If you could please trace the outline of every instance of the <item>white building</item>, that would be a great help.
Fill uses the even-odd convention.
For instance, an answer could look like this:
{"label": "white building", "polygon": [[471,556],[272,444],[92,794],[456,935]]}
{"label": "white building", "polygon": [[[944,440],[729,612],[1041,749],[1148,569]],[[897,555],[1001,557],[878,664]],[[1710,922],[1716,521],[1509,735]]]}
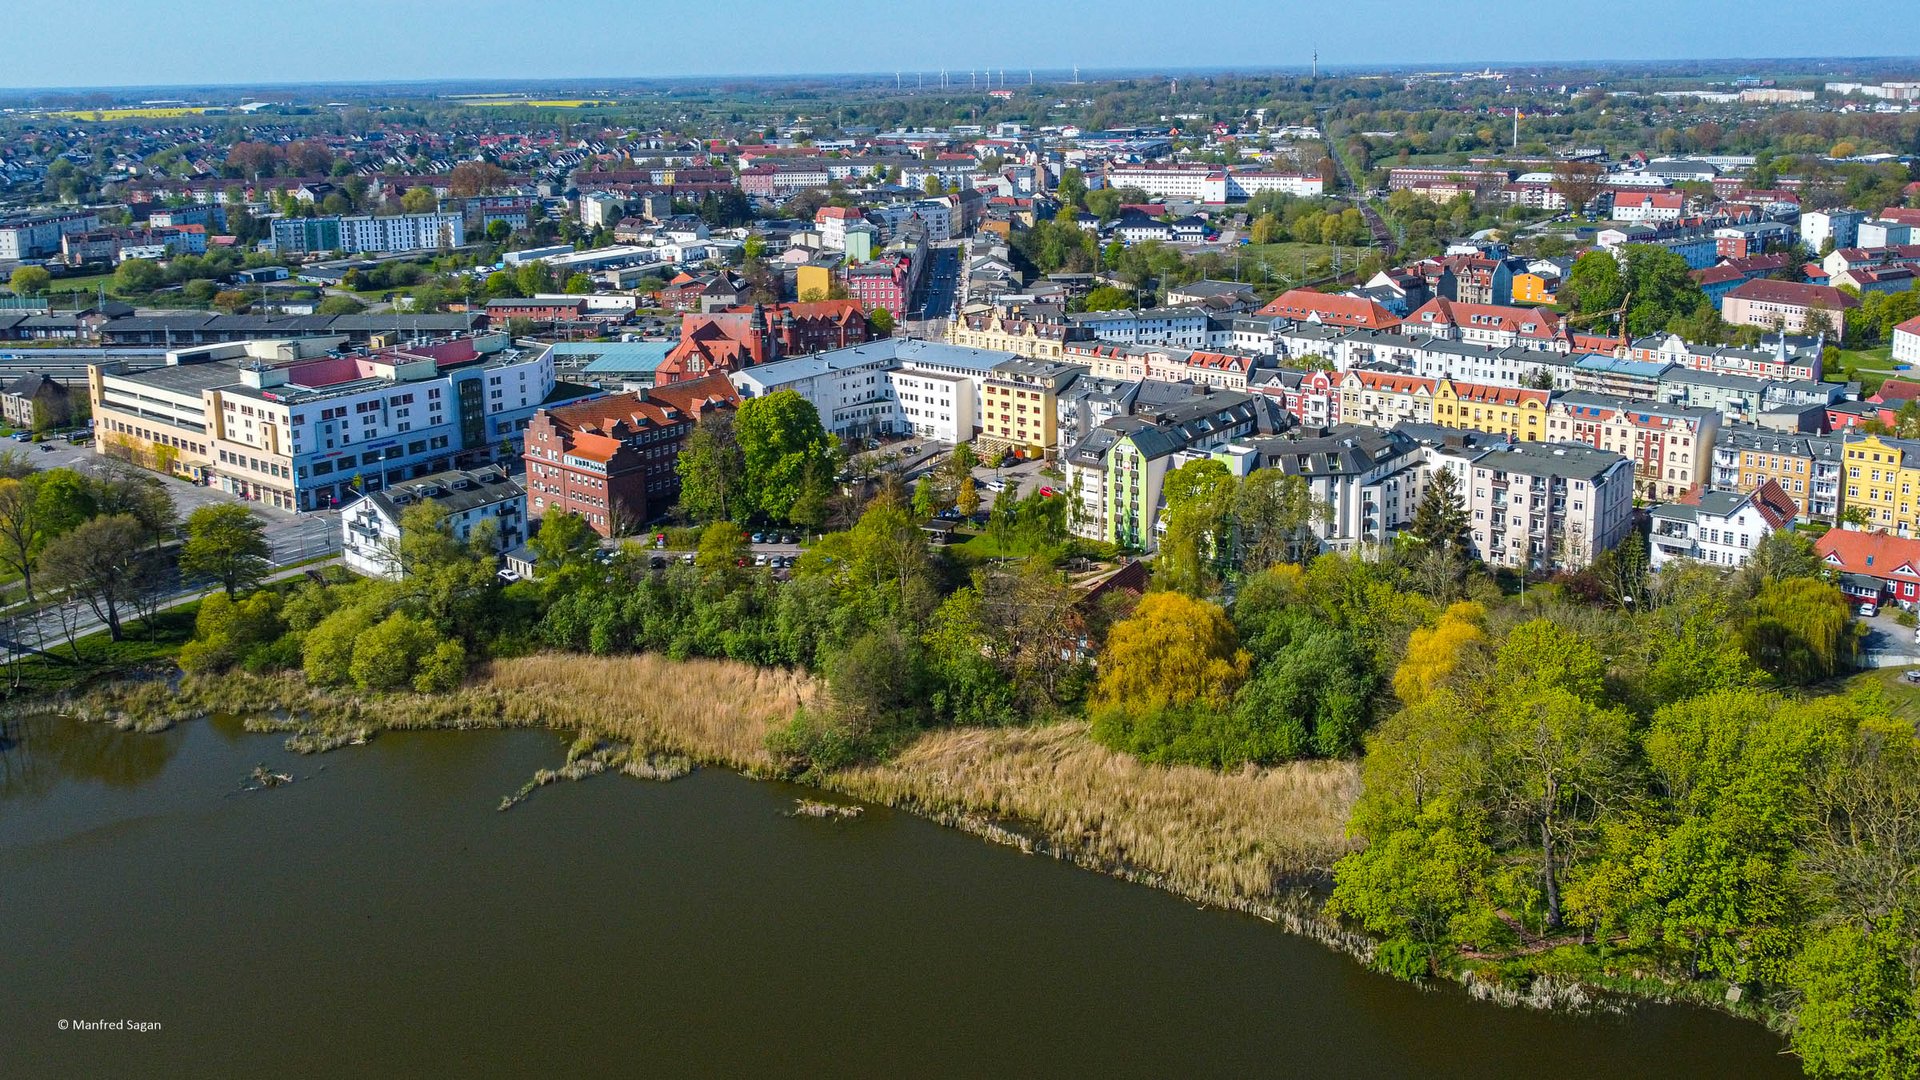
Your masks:
{"label": "white building", "polygon": [[626,214],[626,203],[614,195],[603,192],[595,192],[581,195],[579,215],[582,224],[588,228],[613,228]]}
{"label": "white building", "polygon": [[1920,316],[1900,324],[1895,328],[1892,337],[1891,359],[1905,363],[1920,363]]}
{"label": "white building", "polygon": [[1796,516],[1796,504],[1773,479],[1746,493],[1712,489],[1701,494],[1696,501],[1664,504],[1651,509],[1650,564],[1655,570],[1678,559],[1689,559],[1721,567],[1741,567],[1764,538],[1775,530],[1789,527]]}
{"label": "white building", "polygon": [[0,219],[0,260],[12,261],[45,257],[58,254],[61,249],[61,238],[69,234],[91,231],[98,228],[99,216],[91,210]]}
{"label": "white building", "polygon": [[1170,346],[1198,349],[1209,348],[1211,321],[1208,312],[1195,308],[1155,308],[1149,309],[1091,312],[1075,314],[1068,318],[1075,327],[1087,330],[1100,340],[1124,344]]}
{"label": "white building", "polygon": [[1869,216],[1863,211],[1847,209],[1836,209],[1825,211],[1807,211],[1801,215],[1799,224],[1801,241],[1809,251],[1818,254],[1831,240],[1833,249],[1856,247],[1859,226]]}
{"label": "white building", "polygon": [[[971,437],[984,382],[996,365],[1018,358],[1015,354],[905,338],[889,338],[864,344],[750,367],[731,374],[730,379],[743,398],[759,397],[792,389],[814,405],[824,427],[842,437],[914,433],[922,426],[954,434],[956,442]],[[899,395],[903,387],[922,400],[904,403]],[[920,414],[911,416],[902,406],[910,403]],[[945,434],[927,434],[931,438],[946,438]]]}
{"label": "white building", "polygon": [[1475,556],[1488,564],[1534,570],[1579,569],[1623,539],[1632,525],[1633,464],[1618,453],[1577,445],[1527,442],[1489,452],[1473,460],[1464,500],[1470,516],[1470,539]]}
{"label": "white building", "polygon": [[1108,187],[1137,188],[1151,196],[1169,200],[1217,204],[1246,199],[1259,192],[1274,191],[1302,197],[1318,197],[1325,192],[1321,177],[1305,174],[1274,172],[1235,172],[1218,165],[1203,163],[1141,163],[1113,165],[1105,176]]}
{"label": "white building", "polygon": [[402,516],[413,506],[427,502],[437,507],[455,538],[465,543],[482,522],[494,522],[496,552],[506,552],[527,540],[527,503],[524,488],[499,465],[475,470],[453,470],[424,476],[357,499],[342,509],[343,562],[362,575],[397,580],[405,576],[399,557]]}

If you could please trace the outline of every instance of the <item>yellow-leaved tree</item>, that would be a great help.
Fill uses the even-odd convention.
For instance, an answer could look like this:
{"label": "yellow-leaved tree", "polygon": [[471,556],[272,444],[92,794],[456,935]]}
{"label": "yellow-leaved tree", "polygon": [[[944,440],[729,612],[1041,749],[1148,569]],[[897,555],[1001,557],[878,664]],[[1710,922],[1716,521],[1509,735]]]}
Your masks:
{"label": "yellow-leaved tree", "polygon": [[1148,593],[1129,618],[1113,627],[1100,663],[1100,673],[1092,702],[1096,709],[1115,708],[1138,712],[1198,704],[1224,708],[1250,673],[1250,655],[1238,646],[1236,631],[1222,608],[1174,591]]}
{"label": "yellow-leaved tree", "polygon": [[1403,703],[1410,706],[1424,700],[1456,670],[1467,650],[1486,640],[1484,625],[1486,611],[1482,605],[1469,601],[1460,601],[1448,606],[1433,626],[1415,629],[1409,636],[1405,654],[1394,675],[1394,690]]}

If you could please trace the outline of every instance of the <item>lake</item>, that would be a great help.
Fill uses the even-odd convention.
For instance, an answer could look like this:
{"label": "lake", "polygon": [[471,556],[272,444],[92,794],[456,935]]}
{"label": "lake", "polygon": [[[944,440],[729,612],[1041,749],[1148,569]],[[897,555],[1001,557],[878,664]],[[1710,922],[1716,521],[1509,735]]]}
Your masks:
{"label": "lake", "polygon": [[[48,718],[8,722],[0,762],[0,1073],[9,1076],[747,1076],[1794,1077],[1800,1070],[1767,1030],[1702,1009],[1644,1006],[1622,1015],[1574,1016],[1507,1009],[1396,982],[1267,923],[1010,850],[882,807],[847,822],[786,817],[801,789],[708,769],[668,784],[610,775],[544,787],[507,814],[498,801],[565,756],[565,739],[540,731],[385,734],[368,745],[303,759],[223,718],[144,736]],[[257,762],[300,778],[290,786],[240,792]],[[159,1030],[60,1030],[61,1020],[157,1022]]]}

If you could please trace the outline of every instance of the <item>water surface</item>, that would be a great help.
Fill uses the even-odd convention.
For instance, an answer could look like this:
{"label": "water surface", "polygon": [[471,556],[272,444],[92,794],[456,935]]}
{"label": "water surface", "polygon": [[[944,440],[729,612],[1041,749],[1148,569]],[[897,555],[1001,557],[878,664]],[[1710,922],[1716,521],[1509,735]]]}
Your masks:
{"label": "water surface", "polygon": [[[1793,1077],[1799,1070],[1763,1028],[1699,1009],[1644,1006],[1624,1016],[1572,1017],[1503,1009],[1394,982],[1270,925],[986,843],[880,807],[846,823],[784,817],[799,789],[709,770],[667,785],[610,776],[547,786],[508,814],[494,808],[538,769],[563,759],[564,740],[539,732],[397,734],[316,758],[287,755],[278,739],[209,720],[148,737],[40,719],[10,724],[0,766],[0,1076],[744,1076]],[[61,1032],[58,1021],[87,1018],[160,1022],[161,1031]],[[290,787],[238,794],[256,762],[300,776]]]}

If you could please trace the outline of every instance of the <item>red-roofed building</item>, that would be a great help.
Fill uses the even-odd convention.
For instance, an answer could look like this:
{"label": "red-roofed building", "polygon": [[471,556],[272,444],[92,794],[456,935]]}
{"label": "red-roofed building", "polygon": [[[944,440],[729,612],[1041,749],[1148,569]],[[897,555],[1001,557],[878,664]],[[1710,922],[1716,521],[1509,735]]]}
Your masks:
{"label": "red-roofed building", "polygon": [[1570,351],[1571,344],[1559,315],[1544,309],[1463,303],[1436,297],[1412,312],[1398,327],[1403,335],[1425,335],[1501,348],[1514,346],[1551,351]]}
{"label": "red-roofed building", "polygon": [[757,305],[707,314],[689,314],[682,319],[680,341],[667,355],[655,377],[660,385],[741,369],[755,364],[860,344],[873,337],[865,312],[856,300],[833,300],[776,305],[770,308]]}
{"label": "red-roofed building", "polygon": [[1616,222],[1653,224],[1676,222],[1685,216],[1686,198],[1685,193],[1661,191],[1635,192],[1616,191],[1611,216]]}
{"label": "red-roofed building", "polygon": [[1380,303],[1361,298],[1320,293],[1305,289],[1294,289],[1283,293],[1257,311],[1262,316],[1287,318],[1299,322],[1319,323],[1331,326],[1377,330],[1389,330],[1401,322]]}
{"label": "red-roofed building", "polygon": [[684,441],[704,414],[737,406],[738,393],[723,373],[645,391],[595,398],[538,410],[527,427],[525,457],[529,517],[540,518],[549,513],[575,513],[603,536],[625,535],[665,514],[678,496],[677,456]]}
{"label": "red-roofed building", "polygon": [[1855,601],[1880,603],[1890,598],[1911,609],[1920,599],[1920,539],[1900,537],[1884,532],[1834,528],[1815,541],[1815,552],[1827,568],[1838,575],[1841,590]]}
{"label": "red-roofed building", "polygon": [[1860,300],[1834,287],[1766,279],[1757,279],[1746,282],[1726,294],[1721,301],[1721,314],[1726,322],[1736,325],[1752,325],[1770,329],[1781,326],[1788,334],[1804,333],[1815,312],[1824,314],[1835,340],[1844,340],[1846,313],[1859,306]]}

